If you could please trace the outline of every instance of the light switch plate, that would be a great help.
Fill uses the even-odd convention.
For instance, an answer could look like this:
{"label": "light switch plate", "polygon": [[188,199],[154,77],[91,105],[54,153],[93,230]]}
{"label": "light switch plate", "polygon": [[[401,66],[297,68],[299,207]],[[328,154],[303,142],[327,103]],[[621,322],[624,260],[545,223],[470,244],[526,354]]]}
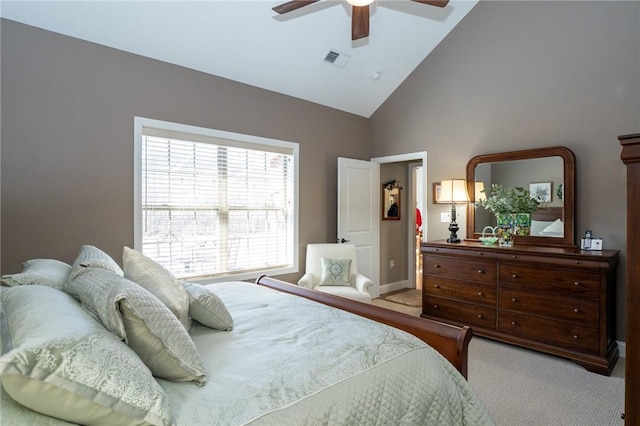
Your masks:
{"label": "light switch plate", "polygon": [[447,223],[451,222],[451,214],[448,212],[441,212],[441,223]]}

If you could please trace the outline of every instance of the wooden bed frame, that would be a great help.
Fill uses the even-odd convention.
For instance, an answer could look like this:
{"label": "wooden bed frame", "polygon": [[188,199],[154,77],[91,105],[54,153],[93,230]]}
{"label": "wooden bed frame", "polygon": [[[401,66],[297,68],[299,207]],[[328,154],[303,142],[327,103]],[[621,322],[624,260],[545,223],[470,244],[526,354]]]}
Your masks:
{"label": "wooden bed frame", "polygon": [[472,336],[472,330],[469,326],[458,327],[423,318],[415,317],[380,307],[347,299],[299,286],[262,275],[256,280],[256,284],[280,291],[299,296],[336,308],[353,313],[402,330],[410,333],[427,343],[449,360],[462,375],[467,379],[468,357],[468,345]]}
{"label": "wooden bed frame", "polygon": [[625,379],[625,408],[624,417],[626,425],[631,426],[640,425],[640,388],[638,384],[640,380],[640,312],[637,306],[640,295],[640,222],[638,218],[640,214],[640,133],[635,134],[623,135],[617,137],[622,147],[621,158],[627,169],[627,227],[626,234],[627,238],[626,267],[626,340]]}

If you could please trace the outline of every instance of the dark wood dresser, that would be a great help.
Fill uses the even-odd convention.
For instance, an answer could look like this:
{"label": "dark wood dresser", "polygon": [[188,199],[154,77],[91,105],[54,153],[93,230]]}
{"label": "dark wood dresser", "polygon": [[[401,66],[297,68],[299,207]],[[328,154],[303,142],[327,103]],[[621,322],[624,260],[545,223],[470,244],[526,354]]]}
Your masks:
{"label": "dark wood dresser", "polygon": [[423,304],[421,316],[456,325],[470,325],[475,334],[570,359],[591,371],[606,375],[610,374],[619,356],[615,335],[615,305],[616,271],[619,252],[611,250],[591,251],[569,248],[517,245],[511,247],[485,246],[475,241],[466,241],[459,244],[448,244],[444,240],[421,243],[423,261]]}

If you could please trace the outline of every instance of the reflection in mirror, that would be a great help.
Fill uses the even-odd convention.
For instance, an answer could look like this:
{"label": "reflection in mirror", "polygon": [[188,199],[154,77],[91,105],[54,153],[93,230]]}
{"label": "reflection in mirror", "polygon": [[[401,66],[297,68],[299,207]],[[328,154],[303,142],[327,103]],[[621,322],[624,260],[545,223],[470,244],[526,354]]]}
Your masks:
{"label": "reflection in mirror", "polygon": [[[467,177],[469,184],[470,194],[474,193],[474,200],[490,195],[491,185],[498,184],[508,188],[520,186],[531,191],[540,203],[538,210],[531,215],[531,235],[517,237],[515,243],[573,246],[574,242],[574,215],[573,196],[575,163],[573,153],[565,147],[546,148],[478,156],[469,161],[467,168]],[[468,238],[478,238],[486,226],[496,226],[495,215],[481,206],[471,203],[468,212]]]}
{"label": "reflection in mirror", "polygon": [[382,220],[401,220],[401,208],[400,210],[401,202],[401,188],[397,186],[391,186],[387,184],[382,184]]}

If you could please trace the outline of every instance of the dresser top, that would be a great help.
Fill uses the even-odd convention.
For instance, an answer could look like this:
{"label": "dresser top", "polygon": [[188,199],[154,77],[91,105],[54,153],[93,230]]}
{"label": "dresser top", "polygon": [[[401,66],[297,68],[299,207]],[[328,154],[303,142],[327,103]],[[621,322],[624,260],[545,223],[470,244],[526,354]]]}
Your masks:
{"label": "dresser top", "polygon": [[602,250],[598,251],[592,250],[582,250],[578,248],[565,247],[542,246],[519,244],[515,244],[511,246],[485,245],[477,241],[462,241],[459,243],[449,243],[444,240],[434,240],[420,244],[425,247],[439,247],[449,249],[474,250],[480,250],[494,251],[497,253],[529,254],[550,255],[573,257],[591,258],[603,260],[617,258],[619,254],[619,250]]}

